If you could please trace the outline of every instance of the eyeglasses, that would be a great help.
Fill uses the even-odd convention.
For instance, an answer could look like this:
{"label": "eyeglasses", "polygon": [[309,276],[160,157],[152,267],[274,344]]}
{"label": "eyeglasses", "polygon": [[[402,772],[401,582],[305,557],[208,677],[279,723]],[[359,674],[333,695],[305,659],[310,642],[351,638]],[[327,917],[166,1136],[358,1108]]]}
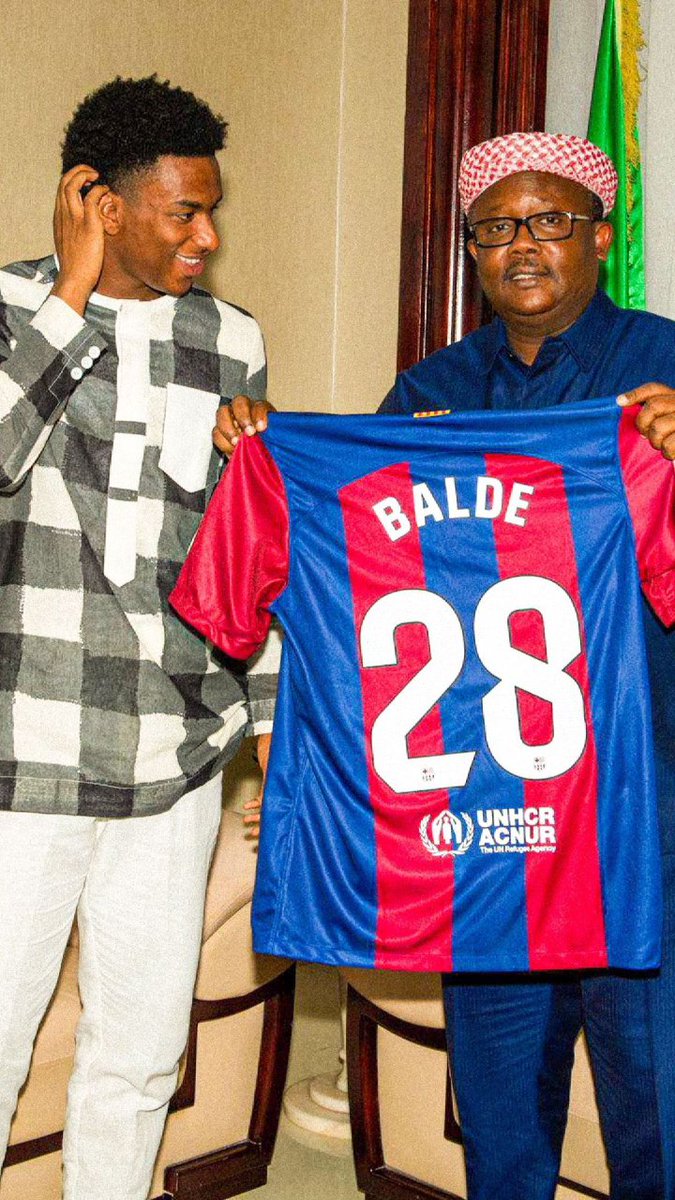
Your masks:
{"label": "eyeglasses", "polygon": [[491,248],[509,245],[514,241],[521,226],[525,226],[533,239],[538,242],[566,240],[573,236],[575,223],[579,221],[594,222],[594,217],[568,212],[550,211],[538,213],[522,218],[499,216],[479,221],[469,225],[470,234],[479,248]]}

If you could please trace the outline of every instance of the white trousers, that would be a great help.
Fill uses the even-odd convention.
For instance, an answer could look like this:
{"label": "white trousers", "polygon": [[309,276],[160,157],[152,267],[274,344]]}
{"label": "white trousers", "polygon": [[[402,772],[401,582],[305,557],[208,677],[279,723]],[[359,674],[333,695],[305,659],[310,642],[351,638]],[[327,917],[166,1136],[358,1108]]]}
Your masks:
{"label": "white trousers", "polygon": [[200,949],[206,883],[221,813],[221,777],[184,796],[172,809],[159,815],[117,820],[0,811],[0,1163],[3,1157],[19,1090],[27,1076],[35,1034],[54,990],[76,910],[80,933],[79,982],[83,1011],[78,1027],[74,1067],[69,1087],[63,1150],[65,1200],[147,1200],[154,1164],[189,1027],[190,1008]]}

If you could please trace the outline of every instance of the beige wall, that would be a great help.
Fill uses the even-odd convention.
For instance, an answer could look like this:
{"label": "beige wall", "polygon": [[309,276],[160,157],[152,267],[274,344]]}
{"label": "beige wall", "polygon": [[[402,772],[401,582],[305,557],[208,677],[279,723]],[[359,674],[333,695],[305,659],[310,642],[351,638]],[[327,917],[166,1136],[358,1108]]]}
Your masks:
{"label": "beige wall", "polygon": [[270,363],[270,396],[280,407],[337,410],[372,410],[391,382],[395,365],[407,16],[408,0],[116,0],[110,7],[93,0],[3,0],[0,9],[0,102],[3,115],[3,169],[0,179],[0,261],[38,256],[49,250],[52,198],[58,175],[58,150],[64,126],[75,104],[89,90],[115,75],[157,73],[202,95],[230,121],[229,147],[221,158],[228,196],[221,222],[224,244],[208,278],[214,291],[250,309],[264,326]]}

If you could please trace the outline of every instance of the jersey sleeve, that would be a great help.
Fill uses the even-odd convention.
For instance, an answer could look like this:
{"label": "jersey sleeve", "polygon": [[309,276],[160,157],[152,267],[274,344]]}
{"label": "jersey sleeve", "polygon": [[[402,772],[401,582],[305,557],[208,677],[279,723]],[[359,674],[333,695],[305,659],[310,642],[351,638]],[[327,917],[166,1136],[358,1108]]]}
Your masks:
{"label": "jersey sleeve", "polygon": [[244,659],[254,653],[265,641],[271,622],[269,607],[285,588],[288,576],[289,519],[285,487],[279,470],[261,437],[242,438],[215,491],[170,598],[170,602],[179,615],[231,657]]}
{"label": "jersey sleeve", "polygon": [[623,410],[619,431],[619,449],[622,475],[636,538],[638,564],[644,592],[659,619],[668,627],[675,624],[675,464],[667,460],[652,447],[648,440],[640,435],[635,426],[636,407]]}

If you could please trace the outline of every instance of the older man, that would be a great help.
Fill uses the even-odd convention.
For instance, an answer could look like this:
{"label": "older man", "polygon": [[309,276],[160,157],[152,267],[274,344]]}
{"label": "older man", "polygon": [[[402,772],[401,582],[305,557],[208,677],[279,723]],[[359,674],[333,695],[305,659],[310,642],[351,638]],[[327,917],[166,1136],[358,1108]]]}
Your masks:
{"label": "older man", "polygon": [[[446,982],[448,1039],[463,1128],[471,1200],[546,1200],[555,1190],[566,1118],[574,1042],[582,1025],[588,1037],[612,1180],[612,1200],[651,1200],[675,1196],[675,689],[675,636],[667,633],[645,603],[644,616],[652,689],[666,905],[663,967],[652,977],[608,972],[559,976],[474,977]],[[649,313],[620,311],[598,288],[599,264],[609,253],[613,231],[606,219],[616,196],[616,172],[600,149],[579,138],[533,133],[494,139],[466,152],[459,183],[470,232],[470,248],[484,290],[497,315],[492,324],[429,357],[400,376],[380,411],[400,414],[442,408],[461,395],[462,407],[477,409],[543,408],[602,395],[627,393],[643,406],[638,425],[658,453],[675,460],[675,324]],[[227,451],[240,436],[265,427],[265,407],[238,402],[219,418],[218,444]]]}

